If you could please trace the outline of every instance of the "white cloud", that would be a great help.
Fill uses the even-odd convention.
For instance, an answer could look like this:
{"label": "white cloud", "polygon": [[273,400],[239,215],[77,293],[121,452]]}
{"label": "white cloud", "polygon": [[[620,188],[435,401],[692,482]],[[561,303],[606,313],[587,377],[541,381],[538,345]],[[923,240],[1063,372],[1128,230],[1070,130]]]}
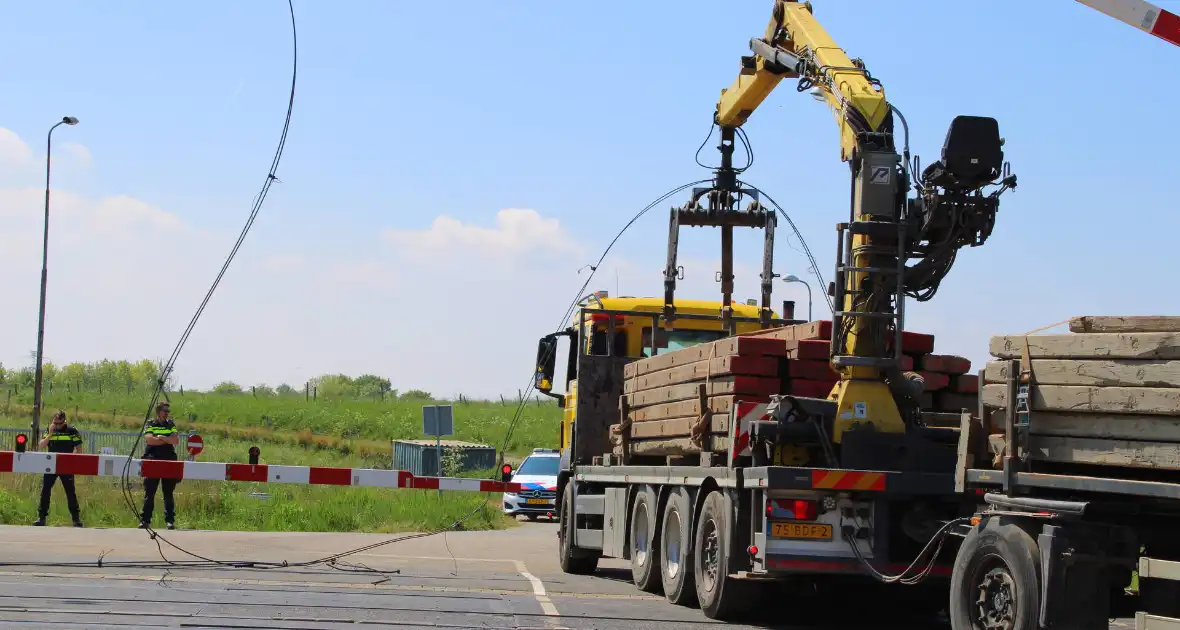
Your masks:
{"label": "white cloud", "polygon": [[0,127],[0,164],[8,166],[22,166],[26,165],[32,161],[33,154],[28,144],[23,141],[16,133],[8,129]]}
{"label": "white cloud", "polygon": [[511,208],[501,210],[496,214],[494,227],[485,227],[465,223],[444,215],[437,217],[429,228],[424,230],[406,230],[388,229],[383,234],[383,239],[404,254],[417,258],[428,258],[446,252],[462,252],[508,258],[539,252],[580,255],[582,248],[569,237],[557,219],[543,218],[536,210]]}
{"label": "white cloud", "polygon": [[92,156],[90,150],[84,145],[73,142],[67,142],[62,148],[70,158],[78,165],[84,168],[89,168],[92,163]]}

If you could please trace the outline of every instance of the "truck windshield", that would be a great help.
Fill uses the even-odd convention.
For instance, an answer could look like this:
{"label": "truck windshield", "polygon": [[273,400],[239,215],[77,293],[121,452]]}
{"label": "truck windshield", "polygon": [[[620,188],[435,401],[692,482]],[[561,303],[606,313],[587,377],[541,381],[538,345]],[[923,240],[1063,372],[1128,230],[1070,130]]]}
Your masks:
{"label": "truck windshield", "polygon": [[[679,349],[718,340],[728,335],[725,331],[715,330],[674,330],[670,332],[657,328],[657,340],[660,353],[671,352]],[[644,356],[652,356],[651,327],[645,327],[642,334]]]}
{"label": "truck windshield", "polygon": [[519,475],[557,476],[560,460],[556,457],[529,457],[522,463],[520,467],[514,474]]}

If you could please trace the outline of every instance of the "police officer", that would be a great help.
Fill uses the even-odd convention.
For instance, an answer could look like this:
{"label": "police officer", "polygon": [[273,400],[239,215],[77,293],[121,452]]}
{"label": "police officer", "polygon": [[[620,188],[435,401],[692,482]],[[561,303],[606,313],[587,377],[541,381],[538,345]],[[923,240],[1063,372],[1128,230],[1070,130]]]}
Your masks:
{"label": "police officer", "polygon": [[[169,416],[171,406],[166,402],[161,402],[156,405],[156,416],[145,428],[145,448],[143,459],[166,460],[178,460],[175,447],[179,442],[179,435],[176,425]],[[174,479],[144,478],[145,495],[139,528],[144,529],[150,525],[153,513],[155,493],[162,481],[165,519],[168,530],[175,529],[175,510],[173,492],[178,480]]]}
{"label": "police officer", "polygon": [[[64,410],[59,410],[52,416],[52,421],[39,443],[39,448],[54,453],[69,453],[81,451],[82,439],[78,430],[66,422],[66,414]],[[66,495],[67,503],[75,527],[83,527],[80,517],[80,510],[75,491],[74,475],[43,474],[43,476],[38,518],[32,525],[39,526],[45,525],[49,509],[52,488],[59,477]]]}

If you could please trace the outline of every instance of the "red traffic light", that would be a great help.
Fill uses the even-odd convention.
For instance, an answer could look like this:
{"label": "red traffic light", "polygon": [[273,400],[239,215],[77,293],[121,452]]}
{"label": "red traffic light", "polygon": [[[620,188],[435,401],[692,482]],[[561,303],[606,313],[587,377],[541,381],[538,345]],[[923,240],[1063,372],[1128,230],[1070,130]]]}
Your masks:
{"label": "red traffic light", "polygon": [[502,468],[502,473],[505,474],[509,474],[512,472],[512,468],[510,464],[505,464]]}
{"label": "red traffic light", "polygon": [[15,439],[17,444],[21,444],[22,445],[27,443],[27,436],[24,434],[18,434]]}

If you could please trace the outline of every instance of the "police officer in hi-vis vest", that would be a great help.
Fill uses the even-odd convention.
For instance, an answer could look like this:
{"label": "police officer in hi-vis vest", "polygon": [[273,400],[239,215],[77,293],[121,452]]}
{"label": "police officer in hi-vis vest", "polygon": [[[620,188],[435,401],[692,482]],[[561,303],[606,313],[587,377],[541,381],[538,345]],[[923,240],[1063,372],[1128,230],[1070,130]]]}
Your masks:
{"label": "police officer in hi-vis vest", "polygon": [[[52,416],[52,421],[39,443],[39,448],[54,453],[66,453],[81,452],[82,439],[78,430],[66,422],[66,414],[64,410],[59,410]],[[43,474],[43,476],[38,518],[32,525],[44,526],[49,510],[52,488],[59,477],[66,495],[68,508],[76,527],[83,527],[80,517],[80,511],[75,491],[74,475]]]}
{"label": "police officer in hi-vis vest", "polygon": [[[178,428],[169,416],[170,408],[168,402],[161,402],[156,405],[156,417],[145,426],[145,448],[143,459],[166,460],[178,460],[175,447],[179,442]],[[155,493],[162,481],[163,490],[164,512],[166,525],[169,530],[175,529],[175,511],[173,491],[179,480],[173,479],[144,478],[144,487],[145,493],[141,521],[138,527],[142,529],[150,525],[153,513]]]}

